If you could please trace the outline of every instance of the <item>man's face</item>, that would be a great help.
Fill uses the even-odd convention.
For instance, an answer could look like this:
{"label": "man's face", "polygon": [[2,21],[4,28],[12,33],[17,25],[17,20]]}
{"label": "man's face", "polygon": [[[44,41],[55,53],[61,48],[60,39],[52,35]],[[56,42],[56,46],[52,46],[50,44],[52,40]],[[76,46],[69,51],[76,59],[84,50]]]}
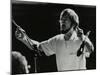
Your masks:
{"label": "man's face", "polygon": [[61,17],[60,21],[61,29],[62,33],[67,33],[71,28],[71,20],[67,17]]}

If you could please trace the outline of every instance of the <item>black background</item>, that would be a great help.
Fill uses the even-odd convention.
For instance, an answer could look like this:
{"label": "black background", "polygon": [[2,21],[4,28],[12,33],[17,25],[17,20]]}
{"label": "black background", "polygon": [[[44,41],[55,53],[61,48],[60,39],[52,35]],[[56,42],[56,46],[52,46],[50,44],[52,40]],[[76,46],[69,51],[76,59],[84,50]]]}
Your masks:
{"label": "black background", "polygon": [[[33,2],[27,3],[29,2],[25,2],[23,3],[12,3],[11,16],[11,20],[13,16],[13,18],[16,22],[19,25],[25,30],[28,36],[32,39],[36,40],[40,42],[48,39],[60,33],[60,30],[59,19],[61,11],[66,8],[70,8],[74,10],[78,14],[80,22],[80,26],[79,27],[83,29],[85,34],[86,34],[86,32],[90,30],[91,32],[90,36],[89,37],[92,42],[93,42],[95,49],[93,53],[91,54],[90,58],[87,59],[87,69],[95,69],[96,67],[96,6],[80,5],[63,4],[45,3]],[[11,28],[12,26],[12,31],[11,29],[12,35],[12,51],[18,51],[22,53],[27,58],[28,62],[31,66],[30,73],[33,73],[34,71],[34,52],[30,51],[22,42],[18,41],[15,37],[16,26],[12,23]],[[37,61],[37,68],[38,72],[53,72],[57,71],[55,56],[56,55],[54,55],[47,57],[48,56],[43,56],[38,58]]]}

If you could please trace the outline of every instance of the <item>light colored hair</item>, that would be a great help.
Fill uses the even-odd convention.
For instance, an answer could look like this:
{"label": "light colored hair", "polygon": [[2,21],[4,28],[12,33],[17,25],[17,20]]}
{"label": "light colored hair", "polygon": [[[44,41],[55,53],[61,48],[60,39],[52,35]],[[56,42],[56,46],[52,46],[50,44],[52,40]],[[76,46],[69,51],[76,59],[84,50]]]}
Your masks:
{"label": "light colored hair", "polygon": [[61,12],[60,19],[63,17],[67,17],[66,18],[68,17],[74,25],[78,26],[79,24],[79,18],[75,11],[71,9],[67,8],[65,9]]}
{"label": "light colored hair", "polygon": [[29,73],[28,68],[28,64],[26,59],[25,56],[23,56],[20,52],[14,51],[12,53],[12,73],[15,74],[23,74],[21,73],[25,74],[23,73]]}

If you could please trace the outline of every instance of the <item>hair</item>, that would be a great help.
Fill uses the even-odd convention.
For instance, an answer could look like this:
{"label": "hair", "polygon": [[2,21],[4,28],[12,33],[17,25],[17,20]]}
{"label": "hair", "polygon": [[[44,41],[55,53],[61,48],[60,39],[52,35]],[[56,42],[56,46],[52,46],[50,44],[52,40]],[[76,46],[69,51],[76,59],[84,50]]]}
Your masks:
{"label": "hair", "polygon": [[20,52],[14,51],[12,53],[12,74],[23,74],[28,73],[28,70],[27,61],[25,57],[26,56],[23,56]]}
{"label": "hair", "polygon": [[65,9],[61,12],[60,19],[63,17],[69,18],[71,21],[73,26],[74,24],[75,26],[75,27],[79,25],[79,18],[75,11],[71,9],[67,8]]}

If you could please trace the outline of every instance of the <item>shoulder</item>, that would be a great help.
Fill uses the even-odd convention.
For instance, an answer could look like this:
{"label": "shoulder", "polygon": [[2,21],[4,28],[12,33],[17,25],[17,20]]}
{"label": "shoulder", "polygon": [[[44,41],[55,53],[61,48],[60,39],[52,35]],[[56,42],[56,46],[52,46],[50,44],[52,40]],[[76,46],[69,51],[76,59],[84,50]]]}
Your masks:
{"label": "shoulder", "polygon": [[41,44],[44,43],[52,42],[56,42],[58,40],[64,39],[63,38],[64,35],[63,34],[59,34],[55,36],[50,38],[47,40],[41,42]]}
{"label": "shoulder", "polygon": [[64,34],[59,34],[55,36],[55,39],[58,40],[63,40],[64,38]]}
{"label": "shoulder", "polygon": [[55,36],[49,39],[62,39],[64,35],[65,34],[59,34]]}

